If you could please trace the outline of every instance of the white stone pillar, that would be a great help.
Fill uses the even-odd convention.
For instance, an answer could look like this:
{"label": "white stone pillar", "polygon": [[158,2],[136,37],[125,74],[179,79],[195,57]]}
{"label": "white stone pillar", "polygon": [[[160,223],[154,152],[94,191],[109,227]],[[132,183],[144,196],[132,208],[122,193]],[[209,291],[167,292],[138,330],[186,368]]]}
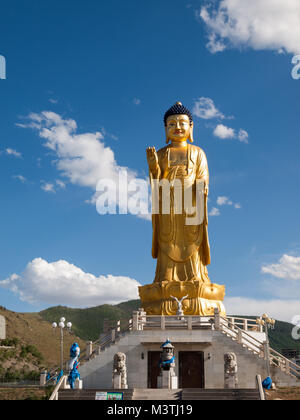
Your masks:
{"label": "white stone pillar", "polygon": [[218,308],[215,308],[214,311],[214,322],[215,328],[216,330],[220,330],[221,328],[220,313]]}
{"label": "white stone pillar", "polygon": [[47,379],[47,372],[45,371],[41,373],[40,378],[40,385],[41,387],[46,385]]}
{"label": "white stone pillar", "polygon": [[243,337],[242,330],[238,329],[237,341],[239,344],[243,344]]}
{"label": "white stone pillar", "polygon": [[119,319],[117,322],[116,331],[119,333],[121,330],[121,322]]}
{"label": "white stone pillar", "polygon": [[88,359],[90,358],[93,352],[93,345],[92,341],[88,341],[86,344],[86,355]]}
{"label": "white stone pillar", "polygon": [[137,331],[139,329],[138,326],[139,323],[138,322],[139,312],[138,311],[134,311],[133,314],[132,323],[132,327],[133,331]]}
{"label": "white stone pillar", "polygon": [[285,363],[285,367],[286,373],[290,374],[290,364],[288,360],[286,358]]}

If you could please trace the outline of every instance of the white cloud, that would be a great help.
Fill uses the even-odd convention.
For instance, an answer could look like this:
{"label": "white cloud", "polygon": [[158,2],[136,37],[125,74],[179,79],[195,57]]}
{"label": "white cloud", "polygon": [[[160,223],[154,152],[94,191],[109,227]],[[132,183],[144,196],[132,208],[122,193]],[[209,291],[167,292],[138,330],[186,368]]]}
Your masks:
{"label": "white cloud", "polygon": [[5,151],[7,155],[13,156],[17,158],[21,158],[22,156],[22,154],[14,149],[8,148],[7,147]]}
{"label": "white cloud", "polygon": [[133,101],[134,104],[138,106],[141,104],[141,99],[137,98],[134,98]]}
{"label": "white cloud", "polygon": [[215,207],[214,207],[210,210],[209,215],[210,216],[219,216],[221,214],[219,209]]}
{"label": "white cloud", "polygon": [[237,135],[234,129],[226,126],[222,124],[218,124],[214,130],[213,132],[214,136],[215,136],[222,139],[238,139],[240,142],[248,144],[249,143],[248,139],[249,135],[246,130],[240,129]]}
{"label": "white cloud", "polygon": [[223,196],[219,196],[217,199],[217,204],[221,206],[224,205],[232,205],[232,201],[228,199],[230,198]]}
{"label": "white cloud", "polygon": [[211,0],[207,6],[203,6],[197,16],[206,24],[208,31],[208,37],[209,41],[206,47],[213,53],[223,51],[229,47],[235,48],[248,47],[258,50],[271,50],[296,54],[300,52],[300,5],[299,0],[222,0],[217,6],[215,1]]}
{"label": "white cloud", "polygon": [[[28,123],[16,124],[22,128],[30,128],[38,131],[38,135],[44,142],[44,146],[56,154],[57,159],[55,164],[61,176],[69,180],[72,184],[89,188],[96,192],[96,187],[99,180],[108,180],[114,183],[117,187],[116,199],[122,198],[122,194],[128,194],[121,187],[119,191],[119,172],[126,171],[127,175],[128,185],[131,181],[139,184],[140,181],[146,182],[138,178],[135,171],[125,167],[120,166],[116,161],[113,150],[104,144],[104,136],[103,132],[85,133],[81,134],[77,133],[77,124],[75,120],[62,118],[59,114],[48,111],[44,111],[40,113],[31,113],[28,117]],[[88,202],[95,204],[99,193],[95,192]],[[47,190],[53,193],[54,187],[54,183],[48,183]],[[144,218],[149,219],[148,214]],[[138,217],[144,217],[139,214]]]}
{"label": "white cloud", "polygon": [[194,106],[192,111],[194,115],[195,115],[199,118],[204,119],[213,119],[217,118],[224,119],[225,117],[216,107],[213,100],[209,98],[204,97],[200,97],[199,99],[195,101]]}
{"label": "white cloud", "polygon": [[249,135],[246,130],[240,129],[237,137],[240,142],[244,142],[244,143],[248,144],[248,141]]}
{"label": "white cloud", "polygon": [[213,132],[214,136],[218,137],[222,139],[234,138],[235,137],[235,133],[234,129],[228,127],[222,124],[218,124]]}
{"label": "white cloud", "polygon": [[10,290],[19,296],[21,300],[32,304],[37,303],[44,303],[50,305],[67,305],[73,307],[86,307],[95,306],[103,304],[115,304],[132,299],[138,299],[138,286],[141,286],[136,280],[123,276],[104,275],[96,276],[86,272],[64,260],[61,260],[51,263],[41,258],[36,258],[26,266],[25,270],[21,275],[13,274],[6,279],[0,282],[0,286]]}
{"label": "white cloud", "polygon": [[241,207],[240,203],[234,203],[231,199],[230,201],[229,197],[223,196],[219,196],[217,199],[217,203],[220,207],[221,206],[227,205],[232,206],[237,209],[240,209]]}
{"label": "white cloud", "polygon": [[[201,97],[194,102],[194,106],[192,111],[194,115],[199,118],[207,120],[214,119],[232,119],[235,117],[231,116],[226,117],[223,113],[218,110],[211,98]],[[214,135],[222,139],[237,139],[241,142],[248,143],[249,135],[246,130],[240,129],[238,133],[233,129],[223,124],[218,124],[215,128],[213,132]]]}
{"label": "white cloud", "polygon": [[[269,264],[261,266],[261,273],[272,276],[269,278],[265,278],[263,282],[263,289],[275,296],[277,296],[283,299],[300,299],[300,257],[296,257],[284,254],[277,263]],[[299,308],[299,314],[300,312],[300,306]]]}
{"label": "white cloud", "polygon": [[64,182],[60,180],[56,180],[56,185],[61,188],[64,189],[65,189],[66,185],[65,182]]}
{"label": "white cloud", "polygon": [[283,279],[296,281],[300,280],[300,257],[296,257],[287,255],[283,255],[280,259],[278,263],[266,265],[261,268],[262,272],[265,273],[270,274],[275,277]]}
{"label": "white cloud", "polygon": [[[242,205],[241,207],[240,203],[234,203],[229,197],[223,196],[219,196],[216,201],[217,205],[220,206],[226,206],[224,205],[232,206],[236,209],[241,209]],[[209,215],[210,216],[220,216],[221,214],[220,210],[218,207],[214,207],[210,210]]]}
{"label": "white cloud", "polygon": [[300,300],[292,299],[286,299],[260,300],[251,298],[241,297],[227,297],[224,301],[225,306],[227,314],[237,315],[260,316],[266,312],[269,316],[278,320],[289,322],[291,323],[294,316],[300,314]]}
{"label": "white cloud", "polygon": [[46,192],[55,193],[55,188],[53,183],[44,183],[41,185],[41,189]]}
{"label": "white cloud", "polygon": [[22,175],[13,175],[13,177],[11,178],[17,179],[21,182],[24,183],[28,180]]}

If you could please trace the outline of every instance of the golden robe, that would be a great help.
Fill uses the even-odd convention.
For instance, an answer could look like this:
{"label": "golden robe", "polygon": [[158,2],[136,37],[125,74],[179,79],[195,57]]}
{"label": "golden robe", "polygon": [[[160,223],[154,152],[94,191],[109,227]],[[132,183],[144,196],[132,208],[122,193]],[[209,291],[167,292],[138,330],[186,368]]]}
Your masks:
{"label": "golden robe", "polygon": [[[152,214],[153,231],[152,250],[152,257],[157,259],[157,265],[155,278],[154,282],[177,281],[199,281],[205,283],[210,283],[206,266],[210,264],[210,250],[207,227],[207,194],[204,195],[204,218],[201,224],[191,225],[186,225],[186,220],[189,216],[182,205],[183,210],[180,214],[176,214],[174,202],[174,189],[170,189],[170,210],[169,214],[162,214],[161,207],[161,202],[159,214]],[[196,203],[196,184],[197,180],[204,182],[207,187],[209,183],[209,174],[206,156],[203,150],[196,146],[188,144],[186,161],[182,162],[171,161],[170,157],[171,145],[163,148],[157,152],[159,168],[157,172],[149,175],[152,186],[154,180],[168,180],[171,184],[175,180],[182,180],[182,196],[185,181],[191,190],[193,207]]]}

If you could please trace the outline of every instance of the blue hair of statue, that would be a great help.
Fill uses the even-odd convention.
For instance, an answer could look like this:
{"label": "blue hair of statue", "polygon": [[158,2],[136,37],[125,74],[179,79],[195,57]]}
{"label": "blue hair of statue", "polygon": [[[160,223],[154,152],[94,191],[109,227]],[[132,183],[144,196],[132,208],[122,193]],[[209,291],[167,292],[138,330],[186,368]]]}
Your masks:
{"label": "blue hair of statue", "polygon": [[193,122],[193,120],[192,113],[185,107],[179,102],[178,102],[174,105],[165,113],[164,118],[164,124],[166,127],[168,117],[172,116],[173,115],[186,115],[189,117],[190,123],[191,125]]}
{"label": "blue hair of statue", "polygon": [[268,390],[271,389],[272,385],[272,380],[270,376],[268,376],[262,383],[263,388]]}
{"label": "blue hair of statue", "polygon": [[73,343],[70,349],[70,357],[73,358],[77,356],[77,350],[79,347],[78,343],[76,342],[74,343]]}

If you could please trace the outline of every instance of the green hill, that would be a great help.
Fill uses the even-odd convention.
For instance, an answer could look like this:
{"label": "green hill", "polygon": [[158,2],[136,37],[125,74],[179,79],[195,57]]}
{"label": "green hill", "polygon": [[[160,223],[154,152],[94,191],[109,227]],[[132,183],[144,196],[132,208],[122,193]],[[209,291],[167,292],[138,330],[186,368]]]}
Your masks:
{"label": "green hill", "polygon": [[39,315],[45,320],[52,323],[53,321],[58,320],[62,317],[65,317],[67,322],[70,321],[73,325],[72,329],[75,335],[79,336],[82,339],[88,341],[94,341],[98,339],[100,334],[103,332],[103,323],[104,319],[108,319],[112,321],[122,320],[127,321],[132,317],[132,312],[138,309],[141,305],[140,300],[134,300],[115,305],[110,305],[106,304],[95,307],[83,309],[74,309],[62,306],[53,307],[40,312]]}

